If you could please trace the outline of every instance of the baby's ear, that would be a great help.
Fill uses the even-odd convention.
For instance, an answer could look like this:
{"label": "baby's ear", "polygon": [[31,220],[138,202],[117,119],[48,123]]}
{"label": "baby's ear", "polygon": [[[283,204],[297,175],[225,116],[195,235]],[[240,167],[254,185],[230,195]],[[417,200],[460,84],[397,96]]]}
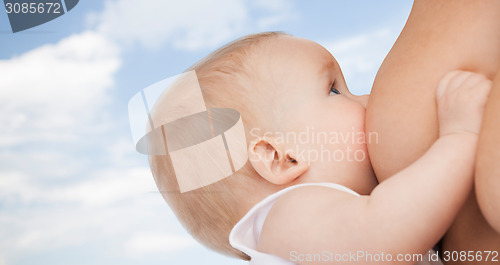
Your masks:
{"label": "baby's ear", "polygon": [[268,181],[276,185],[282,185],[290,183],[307,171],[309,167],[308,162],[295,156],[293,150],[286,150],[284,145],[281,144],[273,138],[259,138],[252,141],[249,146],[248,154],[249,160],[254,169],[259,173],[259,175]]}

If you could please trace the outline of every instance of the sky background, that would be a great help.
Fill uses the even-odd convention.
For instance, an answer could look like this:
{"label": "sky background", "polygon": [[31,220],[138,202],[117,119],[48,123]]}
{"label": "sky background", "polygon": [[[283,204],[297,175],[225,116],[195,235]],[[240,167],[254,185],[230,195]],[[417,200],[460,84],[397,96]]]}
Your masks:
{"label": "sky background", "polygon": [[146,0],[83,1],[66,14],[41,26],[12,34],[4,7],[0,7],[0,265],[155,264],[246,264],[241,261],[219,255],[201,246],[187,234],[156,190],[146,157],[135,152],[128,123],[127,103],[130,98],[143,88],[155,82],[180,73],[218,47],[238,37],[257,32],[278,30],[315,41],[326,47],[338,60],[350,89],[355,94],[369,93],[376,71],[403,27],[412,5],[410,0],[375,1],[367,0],[340,1],[232,0],[188,0],[184,1]]}

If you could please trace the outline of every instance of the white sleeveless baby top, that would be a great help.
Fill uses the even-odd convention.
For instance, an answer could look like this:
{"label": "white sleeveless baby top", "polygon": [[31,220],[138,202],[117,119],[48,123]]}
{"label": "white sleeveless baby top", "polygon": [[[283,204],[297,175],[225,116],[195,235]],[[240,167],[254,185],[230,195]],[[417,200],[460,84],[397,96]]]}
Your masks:
{"label": "white sleeveless baby top", "polygon": [[[229,241],[232,246],[248,255],[251,259],[248,265],[297,265],[293,261],[284,259],[280,257],[273,255],[257,251],[256,248],[264,222],[269,212],[274,204],[281,196],[294,189],[306,186],[320,186],[333,188],[342,191],[358,196],[360,195],[348,188],[339,184],[329,183],[308,183],[291,186],[269,196],[254,206],[233,228],[229,236]],[[419,265],[442,265],[442,261],[428,261],[428,255],[424,255],[424,261],[415,263]],[[325,264],[333,264],[338,263],[334,259],[329,262],[325,262]],[[434,253],[432,249],[430,253]]]}

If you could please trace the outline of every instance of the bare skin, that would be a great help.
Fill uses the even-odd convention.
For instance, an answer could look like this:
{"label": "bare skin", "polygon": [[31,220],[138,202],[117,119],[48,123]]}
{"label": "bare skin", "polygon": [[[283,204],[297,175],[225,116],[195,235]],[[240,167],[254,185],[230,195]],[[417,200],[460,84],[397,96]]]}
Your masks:
{"label": "bare skin", "polygon": [[[261,178],[277,188],[298,184],[323,182],[340,183],[346,187],[365,195],[361,196],[329,188],[315,186],[298,188],[280,197],[272,207],[264,222],[257,246],[258,251],[271,254],[299,264],[326,264],[324,260],[293,259],[290,253],[320,253],[325,250],[331,250],[337,253],[347,253],[351,250],[363,250],[372,253],[385,253],[394,258],[388,258],[382,264],[412,264],[416,261],[397,259],[400,254],[425,254],[444,234],[465,201],[473,183],[475,151],[484,109],[492,83],[482,75],[464,71],[452,71],[441,80],[437,93],[440,133],[440,137],[426,153],[410,166],[399,172],[390,180],[375,186],[375,180],[369,160],[353,161],[349,159],[330,160],[304,155],[299,150],[341,150],[345,144],[315,144],[305,141],[299,143],[283,140],[278,135],[268,134],[256,136],[250,141],[248,151],[249,162]],[[306,126],[314,126],[318,130],[343,133],[353,130],[361,133],[364,129],[364,99],[352,96],[345,85],[340,69],[333,57],[319,45],[311,41],[290,37],[284,37],[268,43],[267,49],[274,55],[271,61],[261,60],[254,64],[255,78],[274,96],[272,105],[262,106],[268,112],[276,116],[285,132],[298,132]],[[356,258],[348,260],[348,264],[381,264],[378,260]],[[351,150],[366,150],[366,141],[346,143]],[[335,122],[324,123],[334,118]]]}
{"label": "bare skin", "polygon": [[477,193],[477,198],[481,210],[489,224],[500,234],[500,191],[500,167],[498,163],[500,160],[500,125],[498,122],[498,115],[500,112],[500,70],[496,76],[492,90],[486,107],[478,148],[478,152],[476,164],[476,176],[475,181]]}
{"label": "bare skin", "polygon": [[[390,52],[385,59],[376,77],[367,110],[366,130],[379,133],[379,143],[370,143],[368,149],[373,166],[379,182],[384,181],[422,156],[438,137],[438,123],[435,99],[435,90],[440,79],[449,71],[459,69],[480,73],[492,80],[500,67],[500,1],[494,0],[416,0],[406,25]],[[498,205],[488,206],[490,210],[485,215],[488,221],[483,216],[473,192],[443,239],[443,251],[500,250],[500,235],[488,222],[500,220],[500,211],[495,212],[490,209],[498,209]],[[498,150],[490,161],[485,158],[495,154],[486,146],[494,144],[499,147],[498,138],[500,126],[493,121],[499,116],[490,113],[485,120],[485,127],[491,134],[481,135],[481,146],[479,156],[482,160],[482,172],[489,172],[494,169],[499,172],[498,163],[500,156]],[[498,195],[491,191],[492,187],[482,184],[492,182],[493,176],[485,177],[481,174],[476,180],[476,190],[482,202],[500,201]],[[497,264],[497,262],[487,262],[483,261],[457,262],[452,264]],[[490,103],[488,107],[492,113],[499,103]],[[499,90],[499,80],[493,85]],[[500,102],[500,96],[495,96],[496,102]],[[498,187],[498,174],[496,174],[496,182]]]}

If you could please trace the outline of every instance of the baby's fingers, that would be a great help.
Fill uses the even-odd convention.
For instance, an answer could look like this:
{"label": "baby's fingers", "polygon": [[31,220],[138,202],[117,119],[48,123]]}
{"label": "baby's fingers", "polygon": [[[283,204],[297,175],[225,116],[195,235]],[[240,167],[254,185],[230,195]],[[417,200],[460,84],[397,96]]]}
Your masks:
{"label": "baby's fingers", "polygon": [[492,81],[487,79],[482,79],[484,80],[481,80],[472,87],[470,93],[473,95],[471,95],[478,105],[483,108],[485,107],[487,100],[491,91],[492,85]]}
{"label": "baby's fingers", "polygon": [[452,71],[444,76],[440,82],[436,93],[437,99],[440,128],[440,135],[444,135],[452,133],[468,132],[479,133],[482,118],[484,111],[485,105],[491,89],[492,82],[482,75],[475,73],[463,71]]}
{"label": "baby's fingers", "polygon": [[454,70],[456,71],[451,71],[442,77],[438,85],[436,92],[437,99],[441,99],[450,86],[457,87],[458,80],[459,81],[466,78],[468,72],[461,71],[459,70]]}
{"label": "baby's fingers", "polygon": [[484,86],[483,89],[490,90],[487,87],[489,83],[491,88],[491,81],[484,76],[480,74],[475,73],[466,71],[455,70],[448,73],[440,80],[436,94],[438,100],[442,98],[445,94],[449,94],[454,92],[465,93],[467,94],[472,93],[480,92],[475,90],[480,89],[478,86]]}

